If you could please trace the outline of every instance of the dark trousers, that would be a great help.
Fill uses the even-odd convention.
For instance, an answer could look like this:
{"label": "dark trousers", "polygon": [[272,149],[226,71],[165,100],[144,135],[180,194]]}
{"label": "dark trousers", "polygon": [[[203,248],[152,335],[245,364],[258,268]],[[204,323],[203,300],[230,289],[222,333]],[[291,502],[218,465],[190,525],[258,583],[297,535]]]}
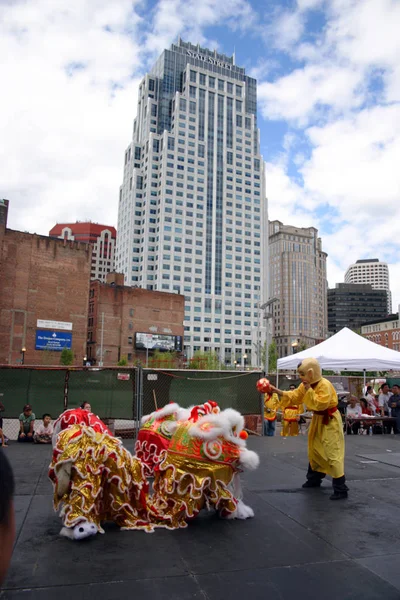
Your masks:
{"label": "dark trousers", "polygon": [[27,434],[25,434],[25,437],[21,437],[21,436],[20,432],[18,435],[18,439],[17,441],[21,443],[33,443],[34,441],[33,435],[30,437],[27,436]]}
{"label": "dark trousers", "polygon": [[[321,484],[323,478],[325,478],[326,474],[318,471],[313,471],[309,463],[307,474],[307,480],[311,483],[316,485]],[[334,491],[341,492],[348,491],[348,487],[345,483],[345,475],[339,478],[332,478],[332,486]]]}

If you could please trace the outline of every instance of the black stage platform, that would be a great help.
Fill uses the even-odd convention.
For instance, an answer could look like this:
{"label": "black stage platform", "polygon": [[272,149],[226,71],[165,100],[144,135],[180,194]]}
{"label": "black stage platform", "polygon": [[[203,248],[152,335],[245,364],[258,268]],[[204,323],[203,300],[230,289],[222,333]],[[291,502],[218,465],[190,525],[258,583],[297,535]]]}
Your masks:
{"label": "black stage platform", "polygon": [[104,534],[79,543],[59,537],[60,521],[52,510],[52,487],[46,476],[51,448],[12,444],[6,451],[12,463],[16,479],[17,538],[9,575],[0,594],[1,599],[61,600],[137,598],[143,600],[217,600],[322,598],[326,600],[400,599],[400,570],[396,562],[400,559],[400,436],[348,436],[346,442],[346,473],[350,489],[349,500],[330,502],[330,481],[326,480],[321,490],[302,490],[307,463],[306,438],[250,438],[249,447],[260,453],[261,465],[257,471],[244,474],[245,502],[254,508],[256,518],[246,521],[225,521],[205,512],[185,530],[173,531],[159,530],[152,534],[132,531],[123,532],[110,525]]}

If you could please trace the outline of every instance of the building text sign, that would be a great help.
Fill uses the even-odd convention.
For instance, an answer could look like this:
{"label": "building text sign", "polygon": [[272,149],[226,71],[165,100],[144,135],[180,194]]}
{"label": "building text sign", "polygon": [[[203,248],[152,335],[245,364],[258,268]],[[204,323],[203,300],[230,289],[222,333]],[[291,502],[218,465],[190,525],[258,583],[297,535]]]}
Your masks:
{"label": "building text sign", "polygon": [[187,55],[195,59],[220,67],[231,70],[232,69],[232,65],[228,63],[223,62],[209,56],[205,56],[205,55],[194,52],[190,50],[187,50]]}
{"label": "building text sign", "polygon": [[48,320],[42,320],[38,319],[37,322],[37,326],[38,328],[47,329],[54,329],[61,330],[72,331],[72,326],[73,324],[69,322],[64,322]]}
{"label": "building text sign", "polygon": [[36,333],[35,350],[62,351],[64,348],[71,349],[72,343],[72,333],[51,331],[43,330],[37,330]]}

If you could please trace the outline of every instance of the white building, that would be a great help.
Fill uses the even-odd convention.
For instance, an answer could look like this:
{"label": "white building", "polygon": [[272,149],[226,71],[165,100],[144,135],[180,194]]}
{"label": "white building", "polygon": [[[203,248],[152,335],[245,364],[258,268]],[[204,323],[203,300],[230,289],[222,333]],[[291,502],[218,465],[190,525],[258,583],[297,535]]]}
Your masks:
{"label": "white building", "polygon": [[[116,259],[116,269],[125,274],[125,284],[186,295],[184,352],[189,359],[196,350],[215,350],[226,364],[256,364],[257,330],[259,323],[258,304],[267,298],[268,265],[267,202],[265,195],[264,170],[256,118],[256,80],[245,75],[245,70],[235,64],[235,59],[180,40],[161,55],[151,71],[141,81],[132,141],[125,152],[124,179],[120,189]],[[265,338],[265,327],[260,327],[261,343]]]}
{"label": "white building", "polygon": [[377,259],[363,259],[361,260],[357,260],[356,263],[349,266],[345,274],[345,283],[363,283],[370,284],[374,289],[385,290],[387,293],[387,298],[388,302],[387,306],[389,315],[392,311],[392,304],[389,280],[389,271],[387,263],[381,262]]}

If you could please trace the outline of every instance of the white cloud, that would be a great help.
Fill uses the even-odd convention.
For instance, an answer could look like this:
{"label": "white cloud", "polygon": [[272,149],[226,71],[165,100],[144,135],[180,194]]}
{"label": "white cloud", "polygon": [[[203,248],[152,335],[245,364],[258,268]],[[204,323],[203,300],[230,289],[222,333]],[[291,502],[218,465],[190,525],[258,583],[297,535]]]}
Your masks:
{"label": "white cloud", "polygon": [[327,63],[323,65],[315,65],[311,64],[301,69],[297,69],[288,75],[282,77],[273,83],[265,82],[259,85],[259,99],[263,116],[268,119],[284,119],[297,121],[297,125],[305,125],[310,118],[315,118],[316,112],[325,110],[329,107],[332,114],[339,114],[350,106],[359,106],[363,99],[360,89],[362,82],[362,74],[351,68],[346,68]]}
{"label": "white cloud", "polygon": [[[3,135],[0,150],[0,195],[11,200],[9,227],[46,233],[58,221],[90,218],[115,225],[118,189],[122,176],[123,149],[128,144],[137,84],[131,73],[140,66],[139,45],[126,31],[134,32],[140,20],[131,1],[122,0],[112,5],[102,0],[81,2],[60,1],[54,5],[43,0],[0,6],[0,55],[9,57],[8,61],[1,61],[0,76],[4,93],[0,96],[0,129]],[[113,83],[121,87],[112,92]]]}

